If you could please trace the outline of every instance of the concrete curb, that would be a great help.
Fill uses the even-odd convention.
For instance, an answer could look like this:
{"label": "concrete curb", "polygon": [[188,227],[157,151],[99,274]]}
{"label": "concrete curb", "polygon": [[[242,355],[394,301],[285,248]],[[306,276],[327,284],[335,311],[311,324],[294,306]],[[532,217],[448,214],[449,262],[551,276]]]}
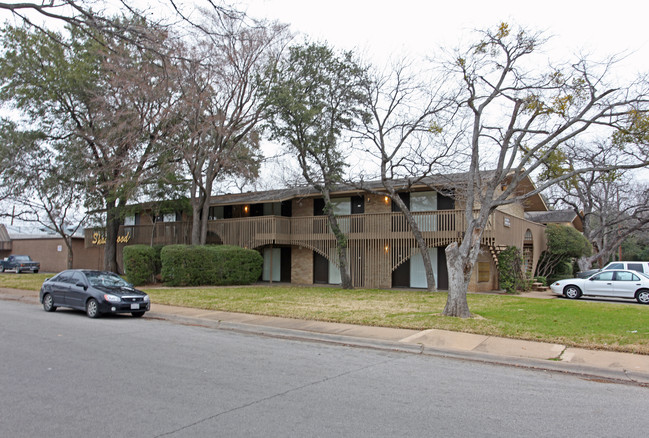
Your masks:
{"label": "concrete curb", "polygon": [[166,313],[148,312],[147,317],[154,319],[165,320],[176,323],[207,328],[225,330],[239,333],[264,336],[281,339],[329,344],[419,355],[423,355],[484,363],[494,365],[511,366],[533,370],[575,375],[583,379],[604,382],[630,384],[649,387],[649,373],[641,373],[566,362],[561,362],[557,360],[507,356],[478,351],[466,351],[431,347],[409,342],[364,338],[352,336],[313,332],[286,328],[282,328],[183,316],[173,315]]}

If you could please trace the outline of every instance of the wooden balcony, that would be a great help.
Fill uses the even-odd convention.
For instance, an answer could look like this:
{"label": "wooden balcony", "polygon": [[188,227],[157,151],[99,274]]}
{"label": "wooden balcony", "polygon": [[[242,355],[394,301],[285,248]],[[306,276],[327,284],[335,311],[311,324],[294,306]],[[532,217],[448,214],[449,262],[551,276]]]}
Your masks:
{"label": "wooden balcony", "polygon": [[[329,248],[335,246],[335,238],[329,228],[327,216],[296,217],[260,216],[254,217],[226,219],[210,221],[208,225],[208,241],[250,248],[256,248],[268,245],[294,245],[312,248],[327,255]],[[341,216],[338,221],[351,242],[376,242],[382,248],[392,246],[417,246],[404,215],[398,213],[366,214]],[[461,239],[467,226],[463,210],[442,210],[430,212],[413,213],[425,240],[430,247],[444,246]],[[120,243],[153,245],[162,244],[191,244],[191,222],[160,222],[152,225],[121,226],[119,233]],[[490,218],[482,237],[482,243],[491,246],[522,246],[526,230],[531,229],[536,237],[543,230],[544,226],[497,210]],[[101,234],[95,230],[85,230],[86,246],[101,244]]]}

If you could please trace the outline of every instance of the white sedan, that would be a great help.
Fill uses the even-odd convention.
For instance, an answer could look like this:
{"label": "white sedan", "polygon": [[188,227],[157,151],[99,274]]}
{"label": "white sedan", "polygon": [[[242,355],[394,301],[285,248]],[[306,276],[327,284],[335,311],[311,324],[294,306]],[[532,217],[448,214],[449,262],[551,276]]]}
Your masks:
{"label": "white sedan", "polygon": [[642,304],[649,304],[649,277],[645,274],[633,271],[623,270],[608,270],[601,271],[587,278],[577,278],[562,280],[555,282],[550,286],[553,293],[558,295],[562,295],[570,299],[577,299],[582,296],[597,296],[635,299]]}

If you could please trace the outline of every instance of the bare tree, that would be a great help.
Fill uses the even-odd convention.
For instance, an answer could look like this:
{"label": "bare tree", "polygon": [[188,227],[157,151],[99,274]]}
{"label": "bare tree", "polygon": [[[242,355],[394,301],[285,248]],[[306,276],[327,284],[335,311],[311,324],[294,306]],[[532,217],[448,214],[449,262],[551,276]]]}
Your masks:
{"label": "bare tree", "polygon": [[[583,234],[593,247],[593,253],[582,257],[577,260],[580,270],[588,270],[595,263],[602,267],[627,237],[638,232],[649,231],[649,188],[644,184],[636,182],[632,171],[618,170],[592,171],[579,174],[557,184],[548,191],[549,201],[553,204],[572,209],[580,219],[583,225]],[[547,169],[542,176],[549,178],[578,167],[592,167],[615,166],[619,159],[618,146],[608,141],[581,146],[574,145],[562,155],[563,163],[550,160],[546,163]]]}
{"label": "bare tree", "polygon": [[448,74],[456,77],[462,88],[459,104],[468,129],[462,133],[469,147],[466,154],[468,172],[464,192],[466,229],[460,242],[449,245],[446,250],[449,279],[449,295],[443,314],[448,316],[467,317],[471,316],[466,299],[468,284],[480,250],[481,238],[492,212],[499,206],[520,202],[561,181],[587,171],[641,166],[647,163],[647,150],[630,143],[620,150],[621,159],[616,166],[587,167],[572,169],[558,177],[546,181],[534,190],[522,195],[517,191],[520,183],[542,167],[544,162],[557,153],[569,142],[596,131],[609,134],[629,127],[635,115],[646,111],[647,97],[646,82],[622,86],[607,84],[608,71],[613,63],[594,64],[583,58],[571,65],[563,65],[540,72],[527,68],[533,65],[533,56],[544,41],[540,34],[532,34],[522,29],[514,30],[503,23],[497,29],[482,31],[480,40],[465,50],[455,52],[448,66]]}
{"label": "bare tree", "polygon": [[264,71],[276,63],[289,36],[284,25],[252,20],[242,15],[207,13],[195,34],[195,43],[192,49],[182,49],[184,53],[179,54],[179,84],[181,91],[181,101],[177,111],[177,133],[170,138],[172,145],[181,152],[184,165],[191,177],[191,201],[193,213],[192,244],[202,244],[206,243],[210,200],[217,181],[228,175],[234,175],[252,179],[257,175],[259,164],[259,125],[263,112],[263,95],[258,91],[265,85],[259,79]]}
{"label": "bare tree", "polygon": [[[448,144],[442,144],[442,138],[434,135],[441,130],[439,123],[441,113],[447,113],[453,108],[455,100],[446,94],[446,82],[440,77],[425,79],[420,70],[417,77],[408,62],[402,61],[386,71],[380,71],[371,67],[369,80],[365,82],[365,110],[367,115],[357,133],[363,148],[379,163],[381,184],[385,192],[380,192],[361,182],[360,187],[368,192],[376,194],[387,194],[404,215],[416,240],[421,253],[425,269],[428,290],[436,290],[436,282],[427,243],[421,231],[417,220],[399,193],[421,183],[433,174],[441,171],[442,160],[451,156],[455,145],[452,141]],[[436,84],[433,89],[429,88],[431,83]],[[439,186],[434,190],[442,190]]]}
{"label": "bare tree", "polygon": [[81,173],[74,162],[61,162],[62,155],[48,145],[45,136],[36,131],[20,131],[12,122],[3,122],[0,136],[3,140],[0,150],[0,154],[7,152],[7,158],[0,169],[0,179],[5,182],[0,190],[0,197],[5,200],[5,204],[11,206],[11,212],[0,212],[1,215],[11,215],[12,219],[16,219],[42,227],[60,236],[64,241],[68,250],[67,267],[73,268],[73,257],[72,237],[82,226],[87,216],[83,211],[84,196],[78,184]]}

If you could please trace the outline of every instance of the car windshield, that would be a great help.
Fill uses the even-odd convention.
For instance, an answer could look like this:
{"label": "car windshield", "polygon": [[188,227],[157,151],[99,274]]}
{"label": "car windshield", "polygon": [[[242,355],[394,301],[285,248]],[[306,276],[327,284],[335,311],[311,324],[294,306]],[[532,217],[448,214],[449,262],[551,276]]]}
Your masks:
{"label": "car windshield", "polygon": [[131,287],[131,285],[120,277],[115,274],[103,272],[86,272],[85,274],[90,284],[94,286],[126,287]]}
{"label": "car windshield", "polygon": [[28,256],[14,256],[14,260],[17,261],[30,261],[30,257]]}
{"label": "car windshield", "polygon": [[649,280],[649,275],[645,273],[641,272],[636,272],[637,276],[638,274],[642,279],[646,279]]}

